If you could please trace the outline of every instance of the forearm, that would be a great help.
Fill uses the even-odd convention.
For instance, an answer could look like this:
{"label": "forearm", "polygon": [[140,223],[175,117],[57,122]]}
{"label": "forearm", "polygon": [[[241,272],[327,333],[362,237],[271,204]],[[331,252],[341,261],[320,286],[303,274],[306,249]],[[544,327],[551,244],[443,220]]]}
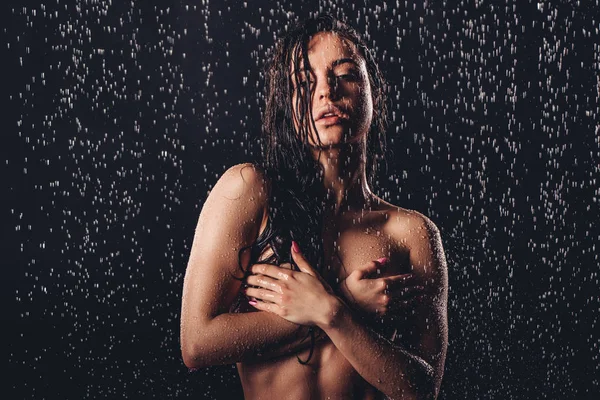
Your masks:
{"label": "forearm", "polygon": [[346,305],[336,299],[332,304],[331,308],[333,317],[318,324],[337,348],[364,379],[391,399],[430,399],[435,398],[435,381],[433,368],[426,361],[403,348],[387,340],[376,333],[366,328],[357,318]]}
{"label": "forearm", "polygon": [[292,323],[274,314],[262,311],[246,313],[227,313],[221,314],[214,318],[208,323],[198,327],[191,333],[187,333],[187,348],[183,349],[184,359],[185,364],[191,368],[200,368],[212,365],[219,365],[232,364],[238,362],[258,362],[285,355],[296,353],[310,345],[310,336],[303,340],[309,328]]}
{"label": "forearm", "polygon": [[[311,346],[311,335],[309,331],[310,326],[301,326],[293,324],[294,328],[280,340],[273,339],[270,343],[265,344],[263,348],[245,355],[240,361],[247,362],[261,362],[283,356],[287,356],[301,352]],[[313,335],[315,343],[327,338],[326,334],[319,328],[313,325],[312,330],[314,331]],[[273,320],[275,325],[282,321],[289,322],[282,318]],[[258,311],[262,314],[272,314],[262,311]]]}

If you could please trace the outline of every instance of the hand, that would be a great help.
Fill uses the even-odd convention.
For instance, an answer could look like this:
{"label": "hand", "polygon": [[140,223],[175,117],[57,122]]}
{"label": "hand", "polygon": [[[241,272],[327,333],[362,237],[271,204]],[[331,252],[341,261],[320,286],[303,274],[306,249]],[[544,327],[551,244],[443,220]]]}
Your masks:
{"label": "hand", "polygon": [[[256,300],[255,298],[251,297],[245,295],[246,291],[245,289],[249,286],[247,278],[244,279],[244,283],[240,289],[236,298],[233,303],[231,308],[229,312],[234,313],[243,313],[254,312],[259,311],[248,303],[248,299],[252,300]],[[292,265],[289,263],[284,263],[277,265],[277,267],[290,270],[292,269]],[[260,263],[258,263],[254,266],[263,265]],[[266,265],[275,265],[273,264],[263,264]]]}
{"label": "hand", "polygon": [[354,271],[340,283],[340,290],[350,305],[355,307],[366,313],[384,316],[393,311],[404,309],[414,306],[422,297],[424,293],[424,287],[416,285],[415,279],[415,275],[411,273],[406,274],[402,274],[379,278],[369,278],[368,276],[373,274],[379,269],[389,263],[389,259],[385,258],[380,259],[369,263],[361,269]]}
{"label": "hand", "polygon": [[259,288],[246,288],[246,295],[257,299],[249,303],[257,309],[274,313],[291,322],[302,325],[319,325],[327,323],[330,311],[328,305],[330,300],[334,299],[333,290],[305,259],[294,241],[292,244],[292,258],[301,271],[284,270],[276,266],[265,264],[256,264],[251,267],[251,272],[257,275],[252,275],[247,278],[247,283]]}

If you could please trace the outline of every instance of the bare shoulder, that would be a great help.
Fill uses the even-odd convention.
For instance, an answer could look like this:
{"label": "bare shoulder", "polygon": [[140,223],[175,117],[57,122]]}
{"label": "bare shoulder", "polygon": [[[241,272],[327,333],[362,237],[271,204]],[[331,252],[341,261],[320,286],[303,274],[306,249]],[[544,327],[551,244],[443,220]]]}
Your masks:
{"label": "bare shoulder", "polygon": [[433,221],[428,217],[417,211],[397,206],[390,203],[380,198],[376,198],[376,211],[385,212],[387,216],[389,232],[396,237],[404,240],[420,238],[424,236],[431,237],[439,236],[439,230]]}
{"label": "bare shoulder", "polygon": [[386,229],[391,236],[408,248],[411,253],[411,258],[429,256],[438,260],[439,267],[443,268],[445,264],[445,259],[440,232],[436,224],[427,216],[417,211],[396,206],[378,198],[378,209],[387,213],[387,220]]}
{"label": "bare shoulder", "polygon": [[211,193],[216,191],[220,196],[223,196],[230,200],[237,200],[251,195],[251,199],[260,201],[266,199],[268,195],[268,181],[264,172],[261,168],[254,164],[250,163],[241,163],[233,166],[226,170],[219,179],[212,190]]}
{"label": "bare shoulder", "polygon": [[[201,233],[208,235],[215,241],[221,240],[229,234],[239,238],[241,245],[248,245],[255,237],[255,230],[260,229],[261,224],[265,217],[268,205],[269,187],[265,172],[259,167],[249,162],[232,166],[223,173],[214,186],[203,204],[198,223],[198,228],[206,228]],[[226,231],[219,240],[214,234],[215,229]],[[201,240],[208,240],[206,237]]]}

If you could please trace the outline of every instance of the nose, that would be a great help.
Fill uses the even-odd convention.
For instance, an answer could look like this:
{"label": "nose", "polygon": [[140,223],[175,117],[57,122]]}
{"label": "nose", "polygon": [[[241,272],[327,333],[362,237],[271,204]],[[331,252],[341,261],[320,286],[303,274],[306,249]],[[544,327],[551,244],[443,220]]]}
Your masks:
{"label": "nose", "polygon": [[331,98],[335,97],[337,90],[337,82],[334,78],[330,77],[326,77],[319,80],[317,84],[316,91],[318,98],[322,98],[326,97]]}

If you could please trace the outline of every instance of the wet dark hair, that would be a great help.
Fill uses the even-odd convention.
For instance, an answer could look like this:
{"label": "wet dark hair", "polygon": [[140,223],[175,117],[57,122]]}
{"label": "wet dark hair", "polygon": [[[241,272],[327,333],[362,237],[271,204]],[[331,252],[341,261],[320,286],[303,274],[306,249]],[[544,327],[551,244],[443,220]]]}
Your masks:
{"label": "wet dark hair", "polygon": [[[310,82],[304,81],[304,89],[296,98],[294,106],[299,119],[297,134],[293,122],[293,87],[302,87],[298,75],[290,76],[290,65],[297,71],[311,69],[308,60],[308,43],[313,35],[320,32],[333,32],[354,45],[359,55],[365,60],[373,99],[373,117],[366,141],[366,169],[367,181],[371,185],[377,170],[377,156],[382,156],[386,146],[385,133],[387,121],[386,88],[385,82],[373,55],[363,40],[353,28],[326,13],[299,23],[277,42],[273,51],[267,53],[263,76],[266,82],[264,88],[265,104],[262,127],[262,159],[257,165],[268,183],[269,193],[267,226],[252,245],[241,249],[239,253],[239,264],[246,279],[250,274],[250,266],[258,262],[275,264],[290,263],[295,270],[299,270],[292,260],[290,249],[292,239],[300,244],[303,254],[314,268],[322,272],[324,257],[322,242],[322,219],[325,196],[322,180],[323,173],[321,165],[313,158],[308,143],[309,122],[313,124],[313,130],[317,132],[312,116]],[[311,349],[307,361],[297,360],[302,364],[307,364],[312,356],[316,333],[310,328],[306,337],[311,336]],[[243,251],[251,250],[248,271],[243,270],[241,261]],[[266,259],[258,260],[268,245],[274,253]]]}

